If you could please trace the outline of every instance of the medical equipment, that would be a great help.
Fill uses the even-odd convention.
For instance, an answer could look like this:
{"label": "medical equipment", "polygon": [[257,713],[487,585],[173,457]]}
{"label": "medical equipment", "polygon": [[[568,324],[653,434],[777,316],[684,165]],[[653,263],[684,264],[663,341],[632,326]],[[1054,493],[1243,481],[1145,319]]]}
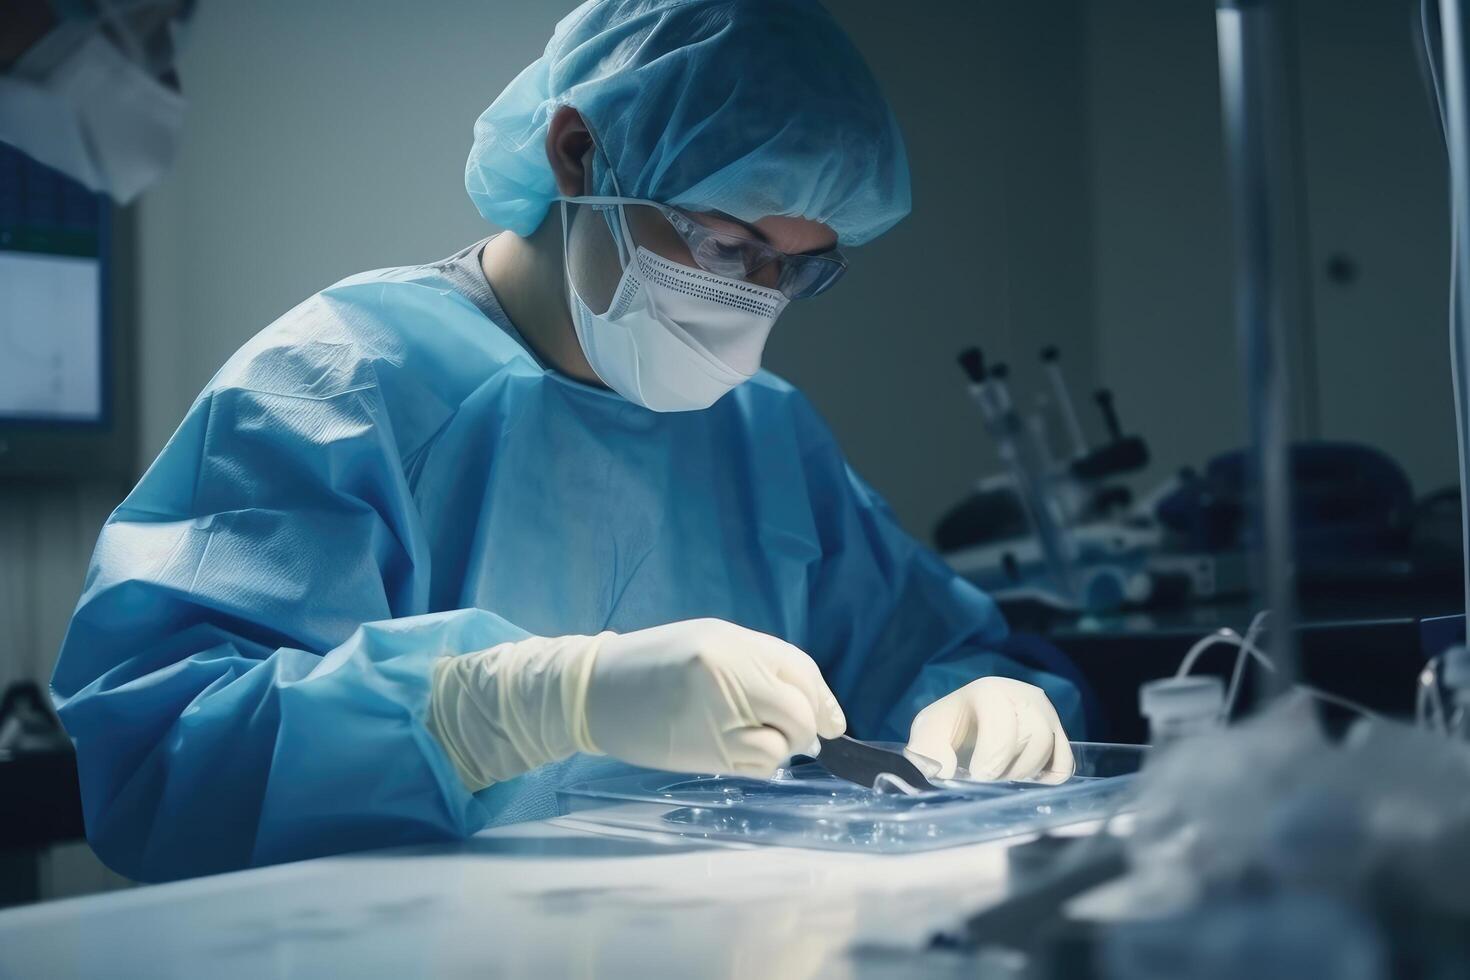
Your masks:
{"label": "medical equipment", "polygon": [[[1182,659],[1174,677],[1146,683],[1140,688],[1140,706],[1146,701],[1163,709],[1164,718],[1171,720],[1186,714],[1191,721],[1186,727],[1192,735],[1222,727],[1233,719],[1246,668],[1253,659],[1269,672],[1276,673],[1277,667],[1271,656],[1260,647],[1260,640],[1266,632],[1269,612],[1263,610],[1253,618],[1244,636],[1229,628],[1222,628],[1206,636],[1191,646]],[[1223,690],[1218,700],[1213,698],[1214,684],[1198,684],[1216,679],[1189,676],[1202,656],[1217,645],[1237,649],[1228,688]],[[1361,704],[1298,681],[1291,685],[1290,690],[1339,707],[1365,718],[1378,717],[1377,713]],[[1214,725],[1204,724],[1204,704],[1207,698],[1216,704],[1218,712]],[[1168,704],[1172,697],[1176,704]]]}
{"label": "medical equipment", "polygon": [[881,776],[895,777],[916,791],[931,791],[935,789],[926,777],[902,752],[859,741],[845,735],[834,738],[819,738],[820,748],[815,760],[819,766],[831,774],[864,787],[877,788]]}
{"label": "medical equipment", "polygon": [[[936,543],[951,566],[1004,603],[1034,600],[1063,609],[1102,611],[1154,596],[1172,571],[1156,574],[1145,567],[1146,555],[1159,544],[1159,531],[1148,523],[1133,520],[1127,512],[1132,493],[1123,485],[1105,482],[1146,465],[1149,451],[1141,439],[1123,434],[1109,391],[1099,391],[1096,396],[1112,438],[1092,451],[1076,441],[1077,454],[1053,456],[1042,408],[1024,423],[1011,394],[1006,364],[988,365],[979,348],[967,348],[957,358],[969,381],[968,388],[1005,471],[980,481],[974,493],[944,517],[935,531]],[[1042,351],[1042,365],[1058,390],[1055,398],[1069,427],[1077,420],[1060,374],[1056,347]]]}
{"label": "medical equipment", "polygon": [[[1239,323],[1252,409],[1251,472],[1261,501],[1254,538],[1271,617],[1257,616],[1244,636],[1224,629],[1200,641],[1182,660],[1177,677],[1141,691],[1141,702],[1163,723],[1187,718],[1195,734],[1161,747],[1139,779],[1134,828],[1126,842],[1127,875],[1110,887],[1112,915],[1068,934],[1100,976],[1138,980],[1182,976],[1456,976],[1470,957],[1470,754],[1461,740],[1443,737],[1457,712],[1444,706],[1441,686],[1459,706],[1463,681],[1470,680],[1463,648],[1446,653],[1419,676],[1419,712],[1428,730],[1376,717],[1350,701],[1300,685],[1295,661],[1289,471],[1285,440],[1284,329],[1301,315],[1293,290],[1289,153],[1294,145],[1283,75],[1290,48],[1283,5],[1259,0],[1218,0],[1217,29],[1229,172],[1236,219]],[[1462,473],[1470,478],[1470,418],[1465,387],[1470,354],[1470,265],[1463,251],[1470,231],[1470,127],[1461,0],[1440,0],[1444,61],[1432,60],[1450,148],[1454,241],[1453,343]],[[1241,723],[1226,727],[1250,659],[1267,669],[1273,696]],[[1205,652],[1218,644],[1237,650],[1229,688],[1188,676]],[[1314,698],[1361,713],[1341,740],[1328,738]]]}
{"label": "medical equipment", "polygon": [[[1470,259],[1466,252],[1470,234],[1470,101],[1470,81],[1467,77],[1465,11],[1461,0],[1421,0],[1419,8],[1421,35],[1429,69],[1429,78],[1449,161],[1451,226],[1450,328],[1450,363],[1455,406],[1459,471],[1464,601],[1466,620],[1470,622],[1470,305]],[[1460,697],[1466,678],[1465,647],[1461,644],[1430,664],[1421,678],[1419,707],[1422,721],[1426,707],[1438,706],[1438,722],[1446,731],[1454,731],[1456,716],[1467,725]],[[1454,691],[1456,707],[1449,715],[1440,699],[1439,679]]]}
{"label": "medical equipment", "polygon": [[[935,949],[972,950],[998,947],[1030,951],[1049,936],[1048,927],[1056,921],[1065,902],[1084,892],[1115,879],[1127,870],[1127,850],[1120,839],[1101,830],[1090,837],[1075,840],[1043,835],[1034,842],[1013,845],[1007,856],[1039,845],[1041,852],[1022,876],[1012,862],[1012,885],[1005,900],[966,918],[957,928],[936,934],[929,943]],[[1077,972],[1037,969],[1025,976],[1063,976]]]}
{"label": "medical equipment", "polygon": [[[1313,440],[1294,442],[1289,448],[1292,520],[1297,578],[1303,589],[1340,590],[1344,584],[1390,584],[1421,581],[1436,565],[1415,552],[1416,509],[1412,487],[1402,468],[1389,456],[1368,446],[1350,442]],[[1213,560],[1217,565],[1224,561],[1244,562],[1260,535],[1248,517],[1253,487],[1247,453],[1237,450],[1215,456],[1198,472],[1189,469],[1158,503],[1154,511],[1165,532],[1164,547],[1171,552]]]}
{"label": "medical equipment", "polygon": [[1072,445],[1072,458],[1079,459],[1087,455],[1088,449],[1081,425],[1069,390],[1060,368],[1060,350],[1055,346],[1047,346],[1041,353],[1041,358],[1047,377],[1052,389],[1057,408],[1062,418]]}
{"label": "medical equipment", "polygon": [[1006,373],[999,364],[987,372],[983,356],[977,347],[961,352],[959,362],[969,378],[969,394],[979,408],[984,424],[1009,475],[1012,489],[1021,504],[1045,565],[1046,574],[1045,585],[1064,604],[1075,605],[1080,602],[1073,543],[1064,530],[1065,517],[1052,486],[1053,476],[1040,456],[1030,433],[1026,431],[1015,411],[1006,382]]}
{"label": "medical equipment", "polygon": [[[879,777],[877,789],[868,789],[832,775],[814,763],[798,765],[767,780],[642,771],[572,784],[558,791],[559,813],[598,825],[736,842],[875,853],[903,853],[930,850],[1036,832],[1107,816],[1126,806],[1147,750],[1140,746],[1074,742],[1071,747],[1077,763],[1076,775],[1061,785],[1015,782],[974,782],[963,778],[932,780],[933,790],[912,793],[898,782]],[[879,747],[898,752],[903,744],[878,742]]]}
{"label": "medical equipment", "polygon": [[1144,684],[1140,688],[1139,705],[1141,714],[1148,720],[1151,744],[1162,747],[1179,739],[1200,735],[1221,728],[1225,695],[1224,684],[1216,677],[1161,678]]}
{"label": "medical equipment", "polygon": [[35,683],[27,681],[12,683],[0,697],[0,761],[27,754],[70,751],[70,743],[55,717],[42,690]]}
{"label": "medical equipment", "polygon": [[131,215],[115,212],[111,202],[0,141],[0,481],[16,476],[97,480],[136,475],[134,391],[136,332],[131,327],[133,276]]}
{"label": "medical equipment", "polygon": [[1470,107],[1467,103],[1467,74],[1464,11],[1460,0],[1437,0],[1437,21],[1429,16],[1434,0],[1421,0],[1420,9],[1424,47],[1429,63],[1433,93],[1445,141],[1450,176],[1451,260],[1450,293],[1450,362],[1455,406],[1461,507],[1462,559],[1464,570],[1465,612],[1470,618],[1470,387],[1470,269],[1466,251],[1470,235]]}
{"label": "medical equipment", "polygon": [[1110,389],[1103,388],[1094,392],[1094,400],[1098,407],[1109,436],[1108,440],[1096,449],[1071,462],[1070,473],[1073,478],[1082,481],[1099,481],[1140,470],[1149,463],[1149,455],[1146,443],[1138,436],[1125,434],[1119,419],[1113,393]]}
{"label": "medical equipment", "polygon": [[1296,222],[1293,100],[1284,97],[1287,48],[1279,5],[1255,0],[1218,0],[1215,15],[1229,199],[1232,208],[1237,329],[1249,399],[1250,463],[1259,491],[1251,512],[1260,537],[1254,550],[1256,580],[1276,622],[1271,634],[1271,652],[1278,669],[1269,683],[1273,691],[1285,690],[1297,677],[1294,625],[1296,605],[1287,449],[1288,427],[1286,333],[1305,321],[1301,291],[1293,287],[1301,274]]}
{"label": "medical equipment", "polygon": [[[1157,756],[1140,780],[1136,827],[1128,842],[1130,875],[1120,883],[1119,901],[1149,912],[1103,930],[1100,942],[1115,955],[1146,945],[1169,963],[1238,963],[1247,954],[1258,962],[1280,964],[1284,946],[1311,951],[1319,962],[1332,963],[1348,937],[1336,929],[1313,930],[1313,916],[1283,910],[1306,901],[1356,924],[1356,932],[1372,938],[1378,957],[1391,957],[1396,969],[1356,974],[1364,976],[1450,976],[1462,968],[1470,945],[1462,923],[1470,910],[1469,870],[1470,758],[1463,746],[1395,722],[1375,718],[1361,722],[1339,743],[1326,739],[1313,722],[1314,710],[1304,699],[1280,698],[1262,713],[1229,731],[1184,741]],[[1260,920],[1257,930],[1224,942],[1242,902],[1291,915],[1283,932]],[[1420,972],[1431,962],[1451,972]],[[1141,971],[1118,976],[1155,976]]]}
{"label": "medical equipment", "polygon": [[1463,645],[1451,647],[1444,655],[1442,665],[1442,674],[1445,686],[1451,691],[1451,706],[1445,725],[1446,734],[1460,742],[1470,742],[1470,649]]}

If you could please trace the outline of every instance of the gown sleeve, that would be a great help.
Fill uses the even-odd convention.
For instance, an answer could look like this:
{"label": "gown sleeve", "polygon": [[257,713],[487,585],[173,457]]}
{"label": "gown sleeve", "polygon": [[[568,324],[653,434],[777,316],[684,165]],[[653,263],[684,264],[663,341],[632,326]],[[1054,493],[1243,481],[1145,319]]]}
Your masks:
{"label": "gown sleeve", "polygon": [[803,398],[798,423],[803,432],[805,467],[822,556],[810,586],[809,645],[844,708],[852,733],[858,737],[905,741],[913,718],[924,706],[980,677],[995,675],[1021,680],[1044,689],[1073,740],[1083,736],[1082,698],[1078,686],[1010,643],[1006,620],[990,597],[960,576],[901,528],[889,506],[846,462],[825,424]]}
{"label": "gown sleeve", "polygon": [[155,881],[378,846],[465,836],[487,822],[483,804],[465,790],[424,722],[431,663],[437,656],[475,651],[528,634],[492,612],[471,609],[428,614],[429,558],[389,411],[370,367],[346,363],[338,344],[296,343],[255,357],[232,383],[212,382],[141,482],[110,517],[102,532],[51,682],[59,713],[75,743],[89,840],[106,863],[131,879]]}

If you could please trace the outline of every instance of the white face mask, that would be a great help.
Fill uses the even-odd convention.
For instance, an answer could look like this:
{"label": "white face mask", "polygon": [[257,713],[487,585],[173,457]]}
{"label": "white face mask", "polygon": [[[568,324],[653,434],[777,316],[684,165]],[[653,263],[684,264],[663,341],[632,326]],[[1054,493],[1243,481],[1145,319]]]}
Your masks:
{"label": "white face mask", "polygon": [[40,162],[64,172],[92,190],[107,193],[119,203],[127,204],[153,182],[171,163],[186,105],[181,94],[152,77],[146,69],[122,53],[99,29],[91,25],[84,40],[43,71],[27,73],[24,57],[13,73],[0,78],[0,139],[16,146]]}
{"label": "white face mask", "polygon": [[605,314],[594,313],[577,293],[571,272],[567,200],[562,201],[564,255],[571,314],[579,342],[594,372],[606,385],[630,401],[658,412],[702,410],[757,373],[769,331],[789,300],[782,292],[749,282],[722,277],[663,258],[633,242],[621,204],[640,203],[619,198],[583,197],[569,199],[571,203],[617,205],[614,235],[623,271]]}

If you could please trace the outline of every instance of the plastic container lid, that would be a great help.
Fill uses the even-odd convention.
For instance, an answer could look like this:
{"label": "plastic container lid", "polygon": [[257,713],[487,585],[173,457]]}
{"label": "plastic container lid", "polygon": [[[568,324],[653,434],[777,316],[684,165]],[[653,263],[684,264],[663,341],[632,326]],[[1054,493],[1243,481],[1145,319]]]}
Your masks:
{"label": "plastic container lid", "polygon": [[[910,795],[880,792],[839,779],[812,763],[789,768],[780,778],[768,780],[669,773],[625,767],[625,774],[578,783],[557,790],[559,813],[608,827],[666,832],[697,839],[875,853],[916,852],[1045,831],[1068,824],[1104,819],[1132,803],[1137,775],[1149,750],[1144,746],[1072,742],[1077,774],[1062,784],[939,779],[936,790]],[[901,750],[903,743],[878,743],[878,747]]]}
{"label": "plastic container lid", "polygon": [[1178,718],[1214,716],[1222,710],[1224,702],[1224,685],[1220,678],[1210,676],[1185,676],[1154,680],[1141,685],[1139,699],[1141,713],[1148,718]]}

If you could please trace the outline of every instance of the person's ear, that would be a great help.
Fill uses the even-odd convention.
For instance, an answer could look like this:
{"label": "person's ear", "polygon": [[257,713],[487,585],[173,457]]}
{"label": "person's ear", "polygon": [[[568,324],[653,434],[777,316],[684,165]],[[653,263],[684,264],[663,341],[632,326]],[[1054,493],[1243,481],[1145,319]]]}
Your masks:
{"label": "person's ear", "polygon": [[546,153],[554,175],[559,193],[564,196],[571,197],[586,194],[587,169],[591,166],[589,152],[593,146],[591,134],[579,112],[571,106],[562,106],[554,114],[549,127],[546,143]]}

